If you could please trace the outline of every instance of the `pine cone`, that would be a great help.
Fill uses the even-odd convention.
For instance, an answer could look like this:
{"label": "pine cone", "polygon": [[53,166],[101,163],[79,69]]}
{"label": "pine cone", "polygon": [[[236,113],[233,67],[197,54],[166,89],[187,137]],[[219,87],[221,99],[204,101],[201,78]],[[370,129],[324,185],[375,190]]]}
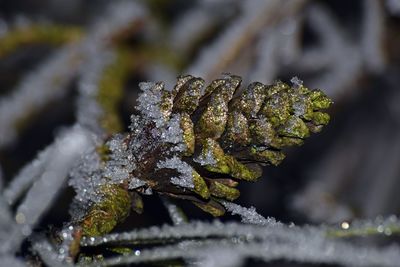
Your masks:
{"label": "pine cone", "polygon": [[[166,90],[163,83],[140,83],[143,92],[138,99],[138,115],[133,115],[129,133],[113,137],[107,144],[109,150],[105,167],[99,172],[104,182],[96,190],[104,196],[92,204],[90,210],[84,218],[84,232],[88,235],[99,235],[109,231],[128,214],[130,204],[126,197],[128,190],[133,197],[133,208],[141,213],[142,203],[139,195],[155,192],[177,198],[190,200],[197,206],[215,216],[223,215],[225,211],[219,200],[235,200],[241,193],[235,188],[240,180],[255,181],[262,175],[261,166],[267,164],[278,165],[284,158],[283,148],[294,145],[300,145],[311,132],[318,132],[329,120],[329,115],[320,111],[329,107],[332,102],[319,90],[310,90],[294,79],[292,86],[279,81],[270,86],[256,82],[251,84],[240,93],[241,77],[229,75],[221,79],[215,80],[203,90],[204,80],[189,75],[179,77],[175,88],[171,91]],[[107,196],[114,195],[116,191],[121,192],[122,203],[127,206],[123,208],[104,205],[107,200]],[[116,190],[111,187],[117,187],[125,190]],[[108,221],[105,228],[103,221]],[[115,190],[110,195],[109,190]]]}

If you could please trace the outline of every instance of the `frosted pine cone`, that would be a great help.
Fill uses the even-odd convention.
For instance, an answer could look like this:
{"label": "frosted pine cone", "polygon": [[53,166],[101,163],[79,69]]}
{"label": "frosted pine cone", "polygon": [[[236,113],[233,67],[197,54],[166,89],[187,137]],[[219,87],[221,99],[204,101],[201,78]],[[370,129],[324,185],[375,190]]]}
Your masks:
{"label": "frosted pine cone", "polygon": [[239,192],[235,187],[240,180],[255,181],[261,176],[261,165],[269,164],[277,165],[285,158],[282,149],[289,146],[302,144],[304,139],[312,132],[318,132],[329,120],[329,115],[320,111],[329,107],[332,101],[319,90],[310,90],[294,79],[292,86],[282,82],[266,85],[256,82],[240,92],[241,77],[230,75],[214,81],[204,89],[204,80],[189,75],[179,77],[176,85],[172,91],[166,90],[163,83],[140,83],[143,93],[139,96],[138,115],[132,116],[131,131],[124,135],[116,135],[106,144],[107,152],[102,151],[103,158],[97,158],[99,169],[85,175],[78,169],[75,179],[83,176],[90,177],[87,183],[91,189],[84,192],[76,186],[78,202],[85,203],[91,208],[76,218],[83,222],[83,232],[87,235],[100,235],[109,231],[129,214],[130,206],[140,213],[143,206],[140,195],[154,192],[172,197],[189,200],[202,209],[216,216],[224,214],[224,208],[218,201],[222,199],[231,201],[239,197]]}

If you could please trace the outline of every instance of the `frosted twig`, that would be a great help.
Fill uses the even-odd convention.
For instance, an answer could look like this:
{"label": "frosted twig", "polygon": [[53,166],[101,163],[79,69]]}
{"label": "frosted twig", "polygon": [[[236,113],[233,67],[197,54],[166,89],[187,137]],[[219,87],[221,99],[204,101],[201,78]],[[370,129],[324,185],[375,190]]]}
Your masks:
{"label": "frosted twig", "polygon": [[171,220],[174,225],[180,225],[187,222],[188,221],[185,215],[181,209],[178,206],[168,199],[163,197],[162,200],[162,201],[168,212]]}
{"label": "frosted twig", "polygon": [[88,59],[84,65],[80,74],[79,91],[79,97],[77,100],[77,122],[99,136],[101,136],[105,133],[100,124],[100,119],[104,112],[97,100],[99,87],[99,83],[105,67],[115,60],[115,55],[110,51],[103,48],[94,46],[90,49]]}
{"label": "frosted twig", "polygon": [[32,161],[23,167],[18,173],[11,181],[9,185],[4,189],[3,195],[5,199],[9,204],[9,205],[13,205],[18,199],[31,185],[42,173],[44,169],[46,162],[50,159],[49,157],[54,149],[54,145],[49,145],[47,148],[40,152],[38,154],[37,158]]}
{"label": "frosted twig", "polygon": [[383,235],[387,236],[396,235],[400,234],[400,224],[399,219],[393,215],[387,218],[383,218],[382,216],[378,216],[375,220],[357,220],[350,223],[345,221],[341,223],[340,228],[336,229],[329,229],[328,232],[329,235],[335,237],[357,237],[377,235]]}
{"label": "frosted twig", "polygon": [[63,260],[59,258],[59,254],[55,251],[52,245],[46,240],[40,240],[42,241],[38,241],[33,244],[33,250],[37,252],[38,253],[40,257],[47,266],[58,267],[65,267],[72,266],[74,265],[61,261]]}
{"label": "frosted twig", "polygon": [[3,171],[1,165],[0,166],[0,191],[3,191],[4,180],[2,179],[4,179],[3,175]]}
{"label": "frosted twig", "polygon": [[[298,67],[302,69],[302,62],[314,64],[311,62],[318,62],[320,58],[323,62],[329,64],[325,67],[330,70],[316,78],[314,82],[314,86],[322,88],[323,87],[327,94],[334,97],[340,96],[349,85],[361,74],[362,68],[362,53],[355,48],[356,44],[353,40],[349,41],[340,29],[333,16],[327,9],[318,5],[316,5],[310,8],[308,18],[314,30],[320,38],[322,47],[322,50],[317,49],[323,54],[304,53],[308,56],[319,56],[312,59],[300,58]],[[335,83],[330,82],[334,79]]]}
{"label": "frosted twig", "polygon": [[[243,15],[236,21],[212,44],[201,52],[197,60],[189,68],[187,72],[197,76],[205,77],[206,80],[212,78],[212,76],[224,70],[225,67],[245,44],[250,41],[252,36],[265,24],[265,20],[272,20],[271,12],[275,12],[279,5],[279,1],[252,1],[250,2],[243,2]],[[225,46],[230,43],[229,47]]]}
{"label": "frosted twig", "polygon": [[22,267],[26,267],[27,265],[22,261],[14,257],[8,256],[2,256],[4,255],[0,256],[0,261],[2,266]]}
{"label": "frosted twig", "polygon": [[70,169],[74,163],[86,150],[92,146],[92,140],[90,135],[80,127],[76,126],[65,132],[58,138],[49,150],[48,158],[43,165],[43,170],[39,178],[28,191],[22,202],[18,207],[16,213],[16,220],[18,225],[12,233],[10,239],[3,243],[3,249],[12,250],[17,247],[25,236],[29,235],[32,229],[43,215],[50,207],[54,199],[64,184]]}
{"label": "frosted twig", "polygon": [[369,70],[374,72],[378,72],[382,71],[385,65],[385,58],[383,46],[384,46],[383,42],[385,34],[385,27],[383,6],[382,6],[381,2],[372,0],[363,1],[363,12],[364,17],[362,25],[362,35],[361,46],[363,50],[364,57],[363,58]]}
{"label": "frosted twig", "polygon": [[250,76],[250,80],[269,83],[273,82],[276,76],[279,69],[278,56],[279,58],[278,52],[280,45],[279,40],[278,33],[275,29],[273,30],[267,31],[262,34],[258,43],[256,49],[258,55],[255,63],[254,70]]}
{"label": "frosted twig", "polygon": [[1,196],[0,197],[0,241],[6,240],[8,237],[8,232],[14,223],[11,212],[8,205],[7,204]]}
{"label": "frosted twig", "polygon": [[275,80],[279,70],[285,65],[290,64],[298,56],[299,50],[299,43],[298,39],[299,29],[299,17],[295,17],[283,22],[271,29],[260,34],[260,39],[256,47],[256,51],[257,57],[250,76],[250,80],[258,81],[264,83],[271,83]]}
{"label": "frosted twig", "polygon": [[112,35],[128,27],[136,20],[143,18],[145,12],[143,7],[135,2],[121,1],[111,5],[107,13],[107,20],[102,19],[94,23],[87,37],[78,44],[69,45],[63,48],[47,60],[42,63],[40,67],[29,74],[22,80],[17,88],[13,90],[11,94],[1,99],[0,100],[0,141],[0,148],[14,141],[17,136],[17,126],[18,122],[25,118],[32,112],[41,108],[47,103],[60,98],[64,95],[66,86],[73,76],[75,76],[79,70],[79,66],[85,59],[87,53],[90,53],[93,44],[99,45],[103,45],[110,41]]}
{"label": "frosted twig", "polygon": [[[90,30],[88,37],[90,40],[104,44],[110,41],[114,35],[129,29],[136,22],[146,17],[147,12],[143,5],[139,4],[138,1],[133,1],[122,0],[118,1],[113,1],[112,4],[109,4],[106,10],[101,18],[97,20],[91,25]],[[108,19],[104,19],[105,16]],[[91,43],[93,45],[97,43]]]}
{"label": "frosted twig", "polygon": [[[12,218],[9,208],[3,197],[3,195],[0,195],[0,232],[3,232],[1,228],[3,228],[10,224],[12,220],[11,218]],[[3,190],[3,175],[2,170],[0,165],[0,192],[4,191]]]}
{"label": "frosted twig", "polygon": [[17,136],[17,124],[23,119],[27,118],[33,112],[41,108],[47,103],[63,97],[67,84],[76,73],[81,60],[78,55],[76,45],[68,45],[57,52],[47,60],[38,68],[30,73],[20,82],[18,87],[11,92],[8,96],[0,99],[0,148],[14,141]]}
{"label": "frosted twig", "polygon": [[226,201],[221,201],[221,202],[227,210],[228,211],[234,215],[238,215],[241,216],[242,222],[251,224],[262,225],[279,224],[275,219],[271,218],[266,219],[261,215],[257,213],[254,207],[246,208],[234,203]]}
{"label": "frosted twig", "polygon": [[234,10],[232,5],[237,3],[228,3],[230,4],[229,8],[226,8],[226,3],[208,2],[202,1],[185,13],[176,21],[172,27],[170,37],[170,44],[178,51],[182,51],[187,52],[196,40],[209,31],[217,24],[221,22],[232,14]]}
{"label": "frosted twig", "polygon": [[[266,261],[281,259],[291,260],[308,263],[318,263],[341,264],[355,266],[395,266],[400,259],[399,248],[394,246],[379,249],[372,247],[354,245],[328,238],[325,227],[288,227],[281,224],[270,224],[266,226],[258,226],[229,223],[224,224],[216,222],[211,224],[196,222],[175,227],[165,226],[161,228],[154,227],[137,231],[129,237],[131,242],[140,235],[149,237],[158,237],[165,239],[175,237],[179,238],[179,244],[136,251],[132,254],[108,259],[102,262],[103,266],[164,260],[181,258],[186,259],[201,259],[219,255],[218,251],[230,251],[235,257],[246,258],[252,257]],[[103,243],[115,242],[111,235],[100,238],[93,238],[92,243],[98,242]],[[200,238],[211,237],[215,238],[196,241],[183,241],[185,237]],[[128,237],[126,233],[113,235],[115,237]],[[215,240],[216,237],[224,237],[223,239]]]}
{"label": "frosted twig", "polygon": [[400,16],[400,1],[398,0],[386,0],[385,3],[387,8],[391,14],[395,15]]}

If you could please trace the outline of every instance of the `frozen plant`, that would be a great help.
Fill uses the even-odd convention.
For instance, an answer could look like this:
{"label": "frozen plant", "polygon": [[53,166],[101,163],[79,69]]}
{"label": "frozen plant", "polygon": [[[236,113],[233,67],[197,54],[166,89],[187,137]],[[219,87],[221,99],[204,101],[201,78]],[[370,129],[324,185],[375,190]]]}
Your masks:
{"label": "frozen plant", "polygon": [[[128,216],[132,206],[134,211],[141,213],[143,208],[142,194],[150,194],[155,193],[169,197],[188,200],[201,209],[215,216],[222,216],[226,211],[243,215],[243,222],[265,225],[274,219],[268,220],[256,213],[254,208],[247,209],[226,201],[236,200],[240,193],[236,186],[240,180],[255,181],[261,176],[261,166],[268,164],[278,165],[284,158],[282,148],[302,144],[304,139],[314,132],[318,132],[329,122],[329,116],[322,111],[331,105],[331,101],[319,90],[310,90],[297,80],[291,85],[279,81],[271,85],[266,85],[256,82],[251,84],[235,96],[235,92],[241,87],[241,77],[229,75],[213,81],[204,89],[204,80],[188,75],[179,77],[175,87],[171,90],[164,88],[164,83],[140,83],[142,93],[139,97],[138,114],[133,116],[129,132],[123,135],[117,134],[104,144],[102,150],[91,150],[72,172],[70,183],[75,189],[77,194],[72,210],[72,224],[66,228],[73,227],[73,232],[69,232],[66,236],[76,236],[71,241],[70,247],[75,246],[81,236],[85,237],[104,236]],[[69,259],[73,259],[80,250],[70,249]]]}
{"label": "frozen plant", "polygon": [[[343,221],[339,225],[301,226],[279,222],[275,218],[261,216],[254,207],[244,207],[234,202],[243,191],[238,183],[258,181],[265,165],[280,165],[288,148],[302,144],[312,133],[318,132],[330,121],[326,110],[333,102],[321,91],[313,88],[318,84],[335,99],[364,72],[381,73],[387,62],[381,48],[385,36],[384,9],[379,1],[364,1],[360,37],[356,40],[348,37],[325,5],[315,1],[253,0],[195,1],[173,13],[173,20],[157,13],[168,1],[99,1],[99,8],[108,3],[105,12],[97,14],[98,9],[79,0],[70,0],[67,5],[88,5],[88,27],[58,25],[52,22],[39,22],[22,16],[17,23],[0,20],[0,59],[9,60],[29,46],[50,48],[55,51],[35,68],[22,76],[14,89],[0,94],[0,159],[4,175],[0,174],[0,265],[15,266],[37,265],[56,266],[105,266],[139,264],[210,266],[242,266],[248,257],[267,262],[276,260],[357,266],[394,266],[399,262],[400,248],[396,245],[376,247],[370,244],[359,246],[355,239],[376,235],[387,238],[400,232],[400,224],[396,217],[362,221]],[[48,106],[73,97],[75,118],[70,126],[56,132],[56,137],[13,173],[2,153],[20,142],[28,128],[38,121]],[[136,229],[129,219],[146,217],[154,208],[145,201],[161,198],[174,226],[167,224]],[[180,204],[188,209],[197,207],[214,217],[222,216],[226,213],[240,216],[242,222],[203,222],[194,220],[180,209]],[[69,204],[70,219],[64,218],[49,230],[47,218],[56,209],[65,216],[69,212],[63,203]],[[302,41],[306,22],[318,41],[316,46]],[[306,84],[296,77],[287,83],[276,80],[278,75],[286,80],[295,75],[306,77]],[[155,81],[138,83],[141,92],[138,96],[128,87],[142,80]],[[59,197],[65,188],[74,189],[68,197]],[[228,73],[217,79],[221,72],[239,73],[243,78]],[[386,2],[392,13],[396,14],[394,5]],[[172,87],[177,73],[184,73]],[[264,192],[264,186],[259,186],[254,191]],[[37,143],[35,137],[29,136],[31,144]],[[356,45],[362,48],[353,53]],[[118,227],[126,227],[122,233]]]}

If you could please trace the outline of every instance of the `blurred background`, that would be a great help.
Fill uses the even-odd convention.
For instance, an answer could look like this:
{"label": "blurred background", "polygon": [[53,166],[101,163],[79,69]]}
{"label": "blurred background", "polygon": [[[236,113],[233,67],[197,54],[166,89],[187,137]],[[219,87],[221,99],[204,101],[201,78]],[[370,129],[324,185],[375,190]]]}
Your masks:
{"label": "blurred background", "polygon": [[[303,146],[290,149],[284,162],[277,167],[269,166],[265,168],[263,178],[255,184],[240,184],[242,194],[237,202],[246,206],[255,206],[261,214],[286,222],[304,223],[337,222],[359,218],[371,218],[380,215],[399,214],[400,206],[400,138],[400,0],[362,0],[347,1],[326,0],[256,1],[222,0],[186,1],[149,0],[137,2],[142,9],[129,26],[115,32],[112,36],[130,50],[133,67],[125,83],[118,111],[123,118],[126,130],[139,93],[138,81],[164,81],[170,88],[175,82],[178,74],[188,74],[201,77],[208,82],[226,72],[242,76],[244,85],[256,80],[268,84],[278,79],[286,81],[297,75],[308,88],[320,88],[336,102],[329,112],[332,120],[322,132],[308,139]],[[47,90],[35,84],[27,98],[40,98],[40,104],[30,108],[21,103],[21,115],[10,124],[10,115],[1,107],[15,100],[13,94],[29,76],[41,77],[40,69],[51,56],[68,43],[77,42],[74,36],[53,42],[23,41],[21,47],[14,49],[5,40],[13,31],[27,29],[33,25],[59,25],[71,27],[84,35],[96,30],[93,21],[112,24],[115,17],[102,16],[105,10],[118,1],[92,0],[18,0],[10,1],[0,0],[0,98],[0,168],[5,188],[23,165],[33,160],[38,152],[52,142],[57,132],[76,121],[77,75],[69,72],[56,81],[60,83],[59,93],[49,96],[37,94],[35,90]],[[147,197],[144,215],[135,215],[120,229],[168,222],[167,213],[158,199]],[[68,219],[68,207],[74,191],[66,187],[38,227],[45,230],[50,225],[59,226]],[[182,202],[183,209],[193,218],[210,219],[207,215]],[[10,135],[11,124],[15,131]]]}

